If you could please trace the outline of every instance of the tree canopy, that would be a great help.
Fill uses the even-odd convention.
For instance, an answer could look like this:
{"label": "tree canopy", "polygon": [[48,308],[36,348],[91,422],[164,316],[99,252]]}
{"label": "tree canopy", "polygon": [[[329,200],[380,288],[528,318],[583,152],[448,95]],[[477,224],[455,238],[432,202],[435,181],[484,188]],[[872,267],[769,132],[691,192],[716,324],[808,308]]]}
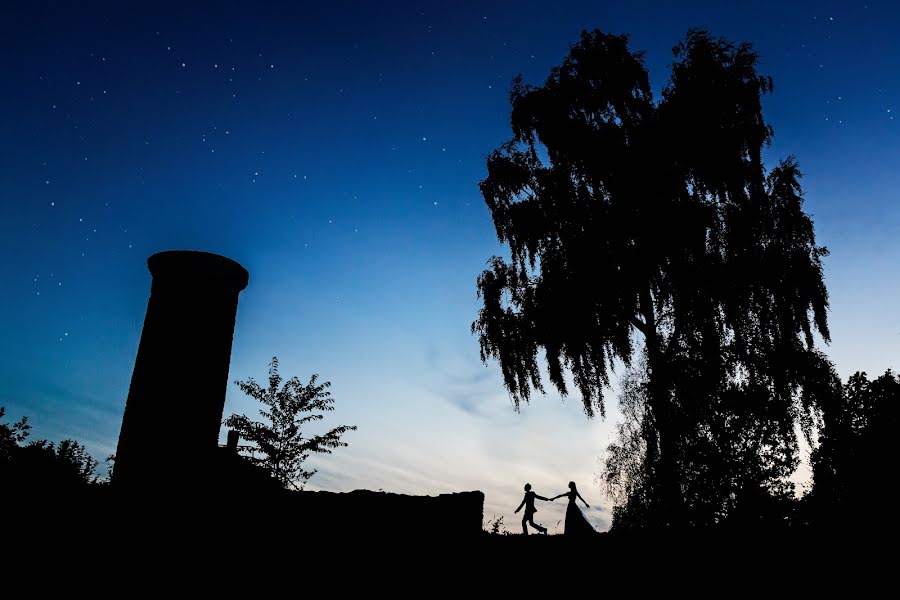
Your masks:
{"label": "tree canopy", "polygon": [[794,424],[815,402],[803,386],[830,365],[815,349],[815,333],[828,342],[827,297],[821,262],[828,250],[816,243],[813,224],[804,210],[798,163],[791,156],[767,171],[761,154],[774,132],[762,115],[761,97],[773,90],[773,80],[757,73],[758,56],[749,44],[736,44],[693,28],[675,48],[671,76],[659,100],[653,99],[642,53],[629,50],[627,36],[586,31],[540,87],[515,79],[510,93],[512,139],[487,156],[487,176],[479,186],[492,216],[499,240],[509,247],[509,258],[493,257],[476,283],[483,305],[472,327],[480,340],[482,360],[496,359],[517,409],[535,390],[543,393],[542,364],[557,392],[566,396],[570,374],[588,416],[604,412],[603,393],[616,362],[641,365],[642,439],[651,497],[658,499],[657,525],[685,524],[689,474],[710,457],[690,458],[701,442],[717,445],[715,417],[728,423],[742,410],[772,433],[756,452],[757,459],[777,447],[789,464],[796,450]]}

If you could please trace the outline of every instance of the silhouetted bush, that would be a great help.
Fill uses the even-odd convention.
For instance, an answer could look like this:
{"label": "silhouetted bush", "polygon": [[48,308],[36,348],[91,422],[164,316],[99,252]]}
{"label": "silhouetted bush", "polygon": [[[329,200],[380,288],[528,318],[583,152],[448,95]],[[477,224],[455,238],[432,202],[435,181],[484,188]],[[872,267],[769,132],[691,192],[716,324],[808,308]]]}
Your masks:
{"label": "silhouetted bush", "polygon": [[[41,440],[26,442],[30,428],[27,417],[11,425],[4,423],[0,424],[0,478],[12,493],[29,494],[45,491],[82,488],[97,483],[99,478],[97,471],[98,462],[88,454],[84,446],[71,439],[65,439],[57,443]],[[5,417],[5,410],[0,406],[0,418]]]}
{"label": "silhouetted bush", "polygon": [[254,421],[243,415],[231,415],[223,423],[237,432],[241,438],[252,443],[247,445],[239,445],[238,449],[246,453],[247,460],[268,470],[284,488],[303,489],[305,482],[317,472],[303,469],[303,464],[312,453],[331,453],[332,449],[348,445],[340,439],[346,431],[356,430],[356,426],[339,426],[322,435],[306,436],[301,429],[310,422],[323,419],[323,415],[312,411],[332,411],[334,400],[327,389],[331,382],[318,383],[318,375],[314,374],[305,386],[296,376],[283,383],[278,371],[278,357],[273,357],[269,370],[268,388],[263,388],[252,379],[235,382],[244,392],[265,406],[259,412],[265,421]]}

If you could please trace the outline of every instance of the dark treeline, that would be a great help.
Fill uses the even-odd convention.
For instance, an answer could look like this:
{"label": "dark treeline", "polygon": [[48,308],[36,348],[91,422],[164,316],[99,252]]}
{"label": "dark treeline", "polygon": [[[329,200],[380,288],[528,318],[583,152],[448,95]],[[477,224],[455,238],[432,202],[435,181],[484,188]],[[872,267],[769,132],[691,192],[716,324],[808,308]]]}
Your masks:
{"label": "dark treeline", "polygon": [[[897,485],[890,475],[900,455],[894,437],[900,411],[900,378],[890,371],[870,382],[865,373],[856,373],[843,385],[835,378],[819,398],[821,403],[811,415],[803,415],[801,430],[813,447],[810,459],[812,471],[811,489],[801,497],[788,477],[799,465],[799,452],[795,444],[773,445],[772,421],[768,421],[765,413],[753,414],[753,406],[737,392],[698,407],[692,417],[703,432],[682,438],[681,489],[686,499],[688,524],[695,527],[777,528],[787,526],[863,529],[896,523],[893,507]],[[631,531],[648,527],[648,516],[657,500],[642,441],[647,434],[642,388],[632,375],[625,379],[620,401],[626,420],[618,426],[618,440],[609,447],[602,475],[614,502],[614,530]]]}
{"label": "dark treeline", "polygon": [[71,439],[65,439],[56,444],[45,439],[29,440],[31,426],[26,415],[16,422],[7,422],[5,407],[0,407],[0,481],[4,490],[29,494],[83,489],[88,486],[105,484],[108,480],[101,480],[98,473],[99,462],[89,454],[84,446]]}
{"label": "dark treeline", "polygon": [[900,377],[890,371],[870,381],[865,373],[856,373],[840,388],[840,392],[825,397],[818,418],[819,443],[812,453],[813,485],[811,493],[804,497],[804,518],[824,524],[832,523],[845,514],[855,526],[872,527],[897,524],[896,503],[898,485],[895,475],[900,453],[896,436],[900,422]]}

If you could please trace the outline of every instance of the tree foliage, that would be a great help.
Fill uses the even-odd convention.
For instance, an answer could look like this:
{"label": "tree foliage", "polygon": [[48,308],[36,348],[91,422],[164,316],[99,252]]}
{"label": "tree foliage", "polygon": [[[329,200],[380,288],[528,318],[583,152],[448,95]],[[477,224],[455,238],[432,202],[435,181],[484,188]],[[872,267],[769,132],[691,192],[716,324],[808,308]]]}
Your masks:
{"label": "tree foliage", "polygon": [[[22,419],[11,424],[4,422],[0,424],[0,461],[10,460],[15,449],[27,439],[31,425],[28,424],[28,417],[23,417]],[[5,407],[0,406],[0,420],[4,419],[6,412]]]}
{"label": "tree foliage", "polygon": [[[721,525],[745,528],[760,526],[781,527],[798,522],[794,485],[789,479],[799,464],[799,441],[794,433],[783,429],[782,409],[765,387],[731,384],[710,392],[687,406],[690,410],[676,417],[679,429],[678,460],[680,490],[685,500],[684,519],[693,526],[707,527]],[[619,399],[623,422],[617,425],[617,439],[609,446],[599,476],[614,502],[613,523],[616,530],[657,526],[660,499],[657,465],[649,453],[647,440],[655,437],[652,415],[648,408],[646,372],[640,365],[633,365],[622,378]],[[800,389],[814,408],[812,412],[802,411],[803,399],[798,399],[797,423],[811,441],[814,436],[814,418],[840,387],[830,363],[821,355],[817,355],[819,372]],[[676,395],[690,394],[691,378],[678,381]]]}
{"label": "tree foliage", "polygon": [[870,381],[865,372],[857,372],[821,407],[819,443],[812,454],[813,489],[806,501],[812,509],[812,518],[820,522],[829,522],[837,514],[850,515],[854,519],[866,522],[890,520],[894,525],[898,522],[894,507],[898,485],[893,473],[900,458],[900,449],[896,442],[896,433],[900,424],[900,377],[890,370]]}
{"label": "tree foliage", "polygon": [[[810,411],[815,398],[803,388],[823,367],[823,357],[815,350],[814,333],[828,341],[827,300],[821,261],[828,251],[816,243],[812,221],[803,210],[798,162],[789,157],[767,172],[760,157],[773,132],[762,116],[761,97],[772,90],[772,80],[757,73],[758,56],[749,44],[735,44],[694,28],[675,48],[671,77],[659,100],[653,100],[642,54],[629,50],[627,37],[587,31],[542,86],[528,86],[517,77],[510,93],[512,139],[487,156],[487,177],[479,184],[501,242],[509,246],[509,259],[494,257],[476,282],[483,305],[472,328],[479,337],[482,360],[497,359],[517,409],[534,390],[544,392],[541,367],[545,363],[552,386],[563,396],[569,392],[567,377],[571,376],[588,417],[604,412],[602,393],[616,361],[643,365],[638,397],[642,443],[621,448],[643,449],[646,495],[657,503],[648,509],[657,525],[693,523],[689,510],[702,504],[688,487],[693,472],[701,476],[726,444],[737,454],[752,455],[758,470],[773,452],[781,457],[766,468],[783,475],[796,462],[795,422]],[[734,482],[718,495],[718,511],[735,492]]]}
{"label": "tree foliage", "polygon": [[58,482],[64,484],[78,485],[98,483],[99,477],[97,470],[99,463],[88,453],[86,448],[78,442],[70,439],[64,439],[58,443],[41,440],[31,442],[20,449],[21,459],[33,471],[50,482]]}
{"label": "tree foliage", "polygon": [[[24,492],[33,492],[37,490],[84,487],[98,482],[97,462],[79,442],[67,438],[58,443],[42,440],[27,441],[31,429],[26,416],[19,421],[12,423],[0,423],[0,477],[9,488]],[[4,418],[6,411],[0,406],[0,419]]]}
{"label": "tree foliage", "polygon": [[333,449],[348,445],[340,439],[346,431],[356,430],[356,426],[338,426],[324,434],[307,436],[302,429],[313,422],[323,419],[325,415],[313,411],[332,411],[334,400],[328,390],[330,382],[318,383],[318,375],[314,374],[305,386],[296,376],[284,382],[278,371],[278,358],[274,356],[269,366],[267,387],[262,387],[252,378],[235,382],[242,391],[264,405],[259,411],[262,421],[254,421],[244,415],[232,415],[223,423],[238,432],[241,438],[252,443],[238,448],[247,453],[250,461],[266,469],[286,488],[301,489],[317,470],[305,470],[302,465],[314,453],[331,453]]}

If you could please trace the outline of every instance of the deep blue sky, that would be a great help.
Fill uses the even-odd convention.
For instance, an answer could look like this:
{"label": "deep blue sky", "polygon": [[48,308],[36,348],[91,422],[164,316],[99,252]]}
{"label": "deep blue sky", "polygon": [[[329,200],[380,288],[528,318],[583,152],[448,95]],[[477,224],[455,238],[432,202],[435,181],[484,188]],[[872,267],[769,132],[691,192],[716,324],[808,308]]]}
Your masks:
{"label": "deep blue sky", "polygon": [[[513,413],[495,365],[481,366],[469,326],[477,311],[474,280],[492,254],[502,253],[478,189],[487,153],[509,137],[507,93],[514,74],[539,84],[586,27],[631,34],[631,47],[644,50],[655,93],[666,83],[672,47],[691,25],[756,46],[776,88],[763,107],[776,133],[766,161],[796,154],[819,238],[833,252],[824,264],[831,296],[832,356],[843,377],[860,368],[874,374],[899,365],[900,317],[896,311],[900,172],[900,14],[892,3],[755,2],[533,3],[478,3],[252,3],[170,4],[5,2],[0,10],[0,348],[0,401],[14,417],[30,414],[37,437],[75,437],[100,458],[114,450],[151,281],[144,262],[154,251],[194,248],[224,254],[244,264],[252,278],[240,301],[230,379],[262,378],[271,355],[279,355],[284,375],[319,374],[332,382],[337,409],[325,424],[356,423],[349,447],[316,463],[322,470],[312,482],[326,489],[381,488],[416,494],[480,488],[488,494],[486,514],[511,514],[526,478],[542,493],[561,493],[572,478],[595,508],[587,515],[601,529],[608,525],[608,511],[592,477],[618,414],[587,423],[575,401],[540,398],[520,414]],[[232,384],[225,413],[254,409]],[[177,407],[160,404],[160,426],[177,417]]]}

